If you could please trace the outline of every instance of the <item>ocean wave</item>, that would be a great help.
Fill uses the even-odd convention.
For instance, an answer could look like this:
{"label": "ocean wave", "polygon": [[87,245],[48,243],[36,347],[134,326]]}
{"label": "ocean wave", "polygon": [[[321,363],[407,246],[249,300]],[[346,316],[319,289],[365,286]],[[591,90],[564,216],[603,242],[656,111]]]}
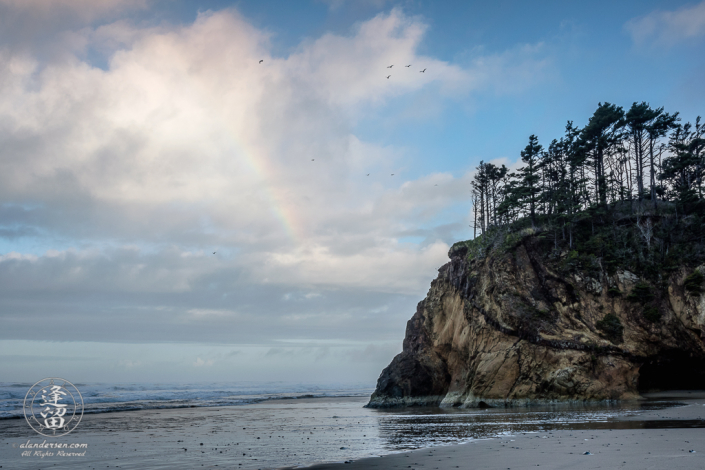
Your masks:
{"label": "ocean wave", "polygon": [[[258,384],[104,384],[76,383],[84,402],[84,413],[103,413],[138,410],[247,405],[275,399],[290,399],[369,396],[374,389],[369,386],[322,386],[318,385],[270,383]],[[32,384],[0,382],[0,419],[10,419],[24,417],[24,398]]]}

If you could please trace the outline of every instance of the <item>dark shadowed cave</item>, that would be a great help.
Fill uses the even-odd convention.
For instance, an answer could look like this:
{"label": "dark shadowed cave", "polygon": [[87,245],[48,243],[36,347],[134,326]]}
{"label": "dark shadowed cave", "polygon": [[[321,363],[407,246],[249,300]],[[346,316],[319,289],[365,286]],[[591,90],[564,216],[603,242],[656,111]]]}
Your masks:
{"label": "dark shadowed cave", "polygon": [[639,377],[638,388],[640,392],[667,390],[691,390],[698,389],[705,390],[705,358],[699,356],[693,357],[691,353],[679,350],[670,350],[649,358],[641,367],[639,371]]}

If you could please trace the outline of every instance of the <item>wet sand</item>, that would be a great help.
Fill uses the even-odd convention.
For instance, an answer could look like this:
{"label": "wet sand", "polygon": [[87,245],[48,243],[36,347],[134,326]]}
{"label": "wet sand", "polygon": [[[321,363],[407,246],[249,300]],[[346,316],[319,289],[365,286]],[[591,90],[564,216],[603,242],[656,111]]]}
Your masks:
{"label": "wet sand", "polygon": [[623,417],[625,421],[642,421],[647,429],[578,430],[531,433],[521,433],[500,438],[479,440],[464,444],[422,449],[414,451],[352,461],[314,465],[307,468],[315,470],[408,469],[426,469],[449,470],[457,468],[479,470],[484,469],[509,470],[542,468],[549,469],[705,469],[705,430],[701,428],[674,428],[705,419],[705,394],[685,392],[677,395],[665,393],[663,397],[676,398],[687,406],[645,412],[638,415]]}
{"label": "wet sand", "polygon": [[[400,410],[389,412],[362,408],[365,398],[281,400],[246,406],[135,411],[87,415],[74,432],[61,438],[43,438],[32,431],[22,419],[0,421],[0,468],[16,470],[71,469],[267,469],[329,461],[340,462],[314,465],[312,469],[444,469],[591,468],[705,468],[705,395],[684,394],[678,397],[671,394],[660,397],[685,402],[687,406],[629,413],[618,412],[621,421],[589,420],[596,415],[589,411],[571,415],[572,421],[545,426],[547,421],[516,427],[528,417],[518,413],[452,410]],[[86,443],[85,455],[59,457],[57,449],[47,449],[55,454],[43,458],[38,455],[22,456],[22,443],[32,442]],[[389,454],[390,449],[406,449],[448,439],[473,440],[469,443],[430,447],[412,451]],[[85,450],[62,449],[66,454]],[[501,438],[485,438],[499,433]],[[687,429],[690,424],[700,428]]]}
{"label": "wet sand", "polygon": [[[72,433],[57,438],[43,437],[33,431],[23,419],[0,420],[0,468],[16,470],[65,469],[224,469],[254,469],[280,467],[288,462],[311,462],[332,460],[331,456],[344,454],[341,442],[358,450],[357,456],[372,455],[358,451],[369,447],[373,437],[369,431],[375,429],[374,411],[363,408],[366,397],[274,400],[258,404],[227,407],[202,407],[87,414]],[[23,443],[40,444],[44,443],[87,444],[87,448],[71,449],[24,449]],[[84,455],[60,455],[59,451],[69,453],[85,451]],[[41,452],[53,453],[42,456]]]}

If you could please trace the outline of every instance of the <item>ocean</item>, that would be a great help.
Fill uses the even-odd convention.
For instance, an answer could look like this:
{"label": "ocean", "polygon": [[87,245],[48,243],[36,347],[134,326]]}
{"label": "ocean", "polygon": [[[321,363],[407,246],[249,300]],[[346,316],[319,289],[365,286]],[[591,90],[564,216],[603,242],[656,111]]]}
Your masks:
{"label": "ocean", "polygon": [[[246,405],[276,399],[318,398],[329,397],[369,397],[375,388],[369,384],[324,384],[298,384],[275,382],[243,382],[231,383],[128,383],[116,384],[94,383],[74,383],[83,398],[85,414],[103,413],[120,411]],[[0,382],[0,419],[24,417],[23,402],[28,391],[33,384]]]}

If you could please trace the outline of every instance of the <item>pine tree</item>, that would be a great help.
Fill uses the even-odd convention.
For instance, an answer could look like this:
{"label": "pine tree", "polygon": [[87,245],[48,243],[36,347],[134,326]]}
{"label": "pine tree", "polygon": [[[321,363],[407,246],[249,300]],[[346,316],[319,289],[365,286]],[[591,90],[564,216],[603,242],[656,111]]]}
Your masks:
{"label": "pine tree", "polygon": [[670,184],[670,193],[684,211],[692,203],[702,198],[702,192],[701,185],[704,168],[703,162],[705,146],[705,126],[700,124],[700,117],[697,117],[695,128],[688,122],[684,125],[676,124],[675,130],[670,139],[669,144],[672,155],[664,159],[660,179]]}
{"label": "pine tree", "polygon": [[592,160],[595,183],[596,198],[599,205],[606,206],[607,202],[607,183],[604,166],[605,155],[612,151],[621,139],[620,131],[624,124],[623,118],[624,113],[622,108],[609,103],[599,103],[598,107],[581,134],[581,139]]}
{"label": "pine tree", "polygon": [[500,168],[490,163],[486,164],[486,170],[488,182],[489,196],[491,203],[492,220],[495,226],[499,224],[497,209],[498,205],[501,203],[503,193],[502,188],[502,182],[507,174],[508,170],[503,164]]}
{"label": "pine tree", "polygon": [[540,156],[542,151],[542,147],[538,142],[538,137],[532,134],[529,138],[529,142],[525,148],[521,153],[521,159],[527,165],[519,169],[519,173],[521,180],[518,190],[520,195],[520,199],[523,206],[528,205],[532,226],[535,226],[536,220],[536,207],[541,189],[539,185],[540,178],[538,165]]}
{"label": "pine tree", "polygon": [[476,194],[476,203],[479,202],[480,226],[483,234],[485,234],[487,218],[486,206],[488,187],[488,180],[485,161],[481,161],[477,168],[472,183],[471,183]]}
{"label": "pine tree", "polygon": [[660,113],[650,124],[645,127],[648,134],[648,138],[650,162],[650,196],[655,208],[657,207],[656,196],[656,185],[657,171],[655,161],[655,150],[658,139],[666,136],[669,131],[675,127],[678,120],[678,112],[672,115],[663,112],[663,108],[659,108],[656,112]]}
{"label": "pine tree", "polygon": [[[605,215],[617,201],[631,201],[635,195],[640,201],[648,194],[656,207],[657,197],[677,201],[677,211],[703,210],[703,177],[705,173],[705,127],[698,116],[694,126],[689,123],[680,126],[678,114],[667,114],[662,108],[652,109],[647,102],[635,103],[626,114],[621,107],[608,103],[600,103],[586,126],[581,129],[568,120],[563,138],[554,140],[545,151],[535,135],[530,135],[528,145],[520,152],[524,166],[515,173],[510,173],[504,165],[498,166],[481,161],[472,183],[475,229],[480,228],[483,234],[492,227],[511,223],[522,217],[529,217],[534,228],[542,216],[546,228],[553,231],[556,249],[559,236],[573,249],[574,229],[589,211],[593,215]],[[663,142],[668,137],[668,146]]]}
{"label": "pine tree", "polygon": [[647,102],[638,103],[634,102],[629,110],[625,115],[625,124],[634,157],[635,167],[635,174],[637,185],[637,200],[642,201],[645,192],[643,179],[646,148],[648,147],[648,129],[653,123],[663,112],[663,107],[656,110],[651,109]]}

